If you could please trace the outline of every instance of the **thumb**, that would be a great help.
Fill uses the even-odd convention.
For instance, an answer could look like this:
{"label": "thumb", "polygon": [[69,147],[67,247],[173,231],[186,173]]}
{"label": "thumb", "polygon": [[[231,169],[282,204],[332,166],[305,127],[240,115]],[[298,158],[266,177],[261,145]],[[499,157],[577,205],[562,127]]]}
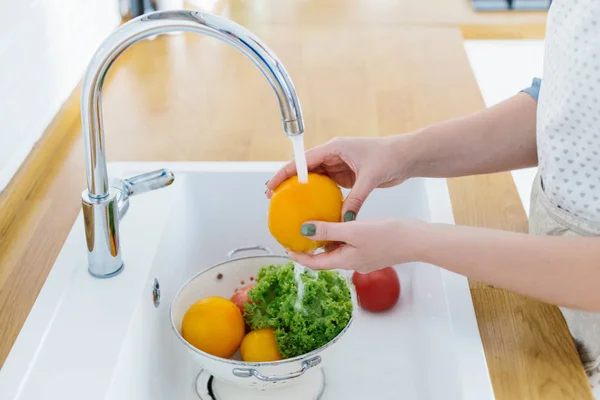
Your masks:
{"label": "thumb", "polygon": [[301,234],[309,239],[321,241],[332,241],[347,242],[353,230],[353,224],[334,223],[326,222],[311,221],[304,223],[301,227]]}
{"label": "thumb", "polygon": [[357,179],[351,190],[348,195],[344,201],[342,212],[342,217],[344,222],[353,221],[360,210],[366,199],[373,190],[373,187],[365,180]]}

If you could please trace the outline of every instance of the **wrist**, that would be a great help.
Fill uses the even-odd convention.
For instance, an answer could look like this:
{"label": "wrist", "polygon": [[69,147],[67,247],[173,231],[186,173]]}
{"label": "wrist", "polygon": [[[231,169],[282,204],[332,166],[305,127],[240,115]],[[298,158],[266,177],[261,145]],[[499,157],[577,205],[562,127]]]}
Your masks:
{"label": "wrist", "polygon": [[436,247],[435,241],[436,233],[439,228],[438,224],[431,223],[416,219],[398,219],[398,238],[397,243],[403,243],[403,245],[394,247],[399,251],[396,257],[400,263],[411,262],[420,262],[431,263],[434,258],[432,252]]}
{"label": "wrist", "polygon": [[420,130],[415,132],[407,133],[390,136],[385,138],[386,142],[385,146],[388,151],[388,159],[391,161],[389,165],[393,165],[397,166],[396,176],[402,181],[419,176],[419,172],[421,160],[420,142],[421,136]]}

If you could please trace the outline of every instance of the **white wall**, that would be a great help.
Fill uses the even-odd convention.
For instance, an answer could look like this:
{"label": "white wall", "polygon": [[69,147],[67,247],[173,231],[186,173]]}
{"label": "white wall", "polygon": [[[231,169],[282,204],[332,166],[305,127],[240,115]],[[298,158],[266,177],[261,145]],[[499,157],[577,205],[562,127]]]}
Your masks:
{"label": "white wall", "polygon": [[41,135],[80,80],[91,57],[104,38],[116,28],[120,21],[118,0],[0,0],[1,7],[0,22],[0,191],[4,188]]}
{"label": "white wall", "polygon": [[[486,106],[490,107],[512,96],[530,85],[533,77],[543,77],[543,64],[544,42],[540,40],[474,40],[465,42],[465,49]],[[529,168],[511,172],[520,197],[527,215],[529,211],[529,198],[532,184],[538,168]]]}

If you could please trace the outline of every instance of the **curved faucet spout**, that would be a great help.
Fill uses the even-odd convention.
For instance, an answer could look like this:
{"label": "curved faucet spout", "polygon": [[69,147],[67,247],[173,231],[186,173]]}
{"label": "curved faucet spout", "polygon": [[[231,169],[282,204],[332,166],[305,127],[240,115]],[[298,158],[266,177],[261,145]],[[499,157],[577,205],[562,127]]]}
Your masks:
{"label": "curved faucet spout", "polygon": [[82,193],[82,203],[88,254],[88,270],[93,277],[110,278],[120,273],[124,267],[120,247],[119,219],[127,209],[129,195],[135,194],[134,183],[145,191],[167,186],[174,180],[169,171],[157,171],[125,181],[115,187],[110,187],[107,170],[101,108],[103,85],[109,70],[118,57],[131,46],[143,39],[157,34],[178,31],[187,31],[211,36],[229,44],[249,58],[261,71],[273,89],[281,111],[284,132],[289,136],[303,134],[304,126],[300,105],[293,84],[283,65],[272,51],[259,39],[243,27],[225,18],[210,14],[186,10],[176,11],[160,11],[141,16],[126,23],[107,38],[96,52],[89,64],[82,83],[81,104],[82,129],[85,147],[88,189]]}
{"label": "curved faucet spout", "polygon": [[300,104],[293,84],[286,70],[274,53],[260,39],[243,27],[225,18],[211,14],[187,10],[160,11],[141,16],[126,23],[107,38],[93,57],[84,76],[81,97],[81,111],[87,169],[88,194],[90,198],[101,199],[109,195],[109,182],[107,174],[101,106],[102,89],[107,73],[117,58],[132,45],[147,37],[162,33],[177,31],[188,31],[207,35],[218,39],[229,44],[247,56],[262,72],[274,91],[280,108],[284,131],[289,136],[303,133],[304,127]]}

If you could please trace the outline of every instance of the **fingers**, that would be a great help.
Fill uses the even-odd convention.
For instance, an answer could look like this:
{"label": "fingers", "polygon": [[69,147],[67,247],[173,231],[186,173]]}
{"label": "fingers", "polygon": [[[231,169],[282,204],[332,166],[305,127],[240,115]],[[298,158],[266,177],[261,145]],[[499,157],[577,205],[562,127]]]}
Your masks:
{"label": "fingers", "polygon": [[267,196],[274,190],[284,181],[290,177],[296,174],[296,167],[294,159],[293,159],[287,163],[279,170],[276,173],[266,184],[267,188]]}
{"label": "fingers", "polygon": [[351,223],[334,223],[314,221],[305,222],[301,227],[301,234],[306,237],[318,241],[325,241],[338,242],[351,243],[354,236],[354,232],[356,229],[356,225]]}
{"label": "fingers", "polygon": [[341,246],[332,251],[315,255],[309,255],[311,254],[288,252],[289,256],[296,262],[304,266],[313,270],[345,269],[351,269],[350,263],[345,260],[348,258],[346,246]]}
{"label": "fingers", "polygon": [[367,179],[359,179],[355,183],[350,192],[344,201],[342,212],[342,217],[344,222],[353,221],[369,195],[374,189]]}
{"label": "fingers", "polygon": [[[281,183],[297,173],[296,167],[294,158],[286,164],[267,182],[267,195],[278,187]],[[305,153],[307,163],[307,167],[310,172],[318,168],[323,162],[329,151],[326,143],[325,145],[318,146],[309,150]]]}

